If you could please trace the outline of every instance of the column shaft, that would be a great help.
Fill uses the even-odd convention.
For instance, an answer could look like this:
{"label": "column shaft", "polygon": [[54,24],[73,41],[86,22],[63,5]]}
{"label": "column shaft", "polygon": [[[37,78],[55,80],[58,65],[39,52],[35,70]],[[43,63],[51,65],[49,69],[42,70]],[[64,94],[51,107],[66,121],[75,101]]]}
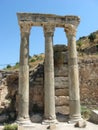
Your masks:
{"label": "column shaft", "polygon": [[67,32],[68,44],[68,60],[69,76],[69,96],[70,112],[70,121],[76,121],[81,119],[80,103],[80,99],[79,86],[79,75],[78,68],[77,57],[76,42],[76,36],[75,38],[76,31],[74,27],[72,26],[70,27],[66,28],[68,29],[65,28],[66,34]]}
{"label": "column shaft", "polygon": [[55,113],[55,95],[54,80],[54,67],[53,52],[53,36],[54,28],[53,28],[49,26],[50,27],[46,26],[48,27],[44,27],[45,39],[45,61],[44,76],[45,74],[44,79],[44,86],[45,98],[44,111],[45,119],[54,120],[56,118]]}
{"label": "column shaft", "polygon": [[20,54],[20,60],[19,75],[19,91],[18,89],[19,97],[18,112],[18,119],[19,123],[23,121],[28,121],[29,119],[29,67],[28,63],[29,51],[29,36],[30,26],[28,29],[28,27],[24,25],[20,28],[22,28],[21,31],[21,39]]}

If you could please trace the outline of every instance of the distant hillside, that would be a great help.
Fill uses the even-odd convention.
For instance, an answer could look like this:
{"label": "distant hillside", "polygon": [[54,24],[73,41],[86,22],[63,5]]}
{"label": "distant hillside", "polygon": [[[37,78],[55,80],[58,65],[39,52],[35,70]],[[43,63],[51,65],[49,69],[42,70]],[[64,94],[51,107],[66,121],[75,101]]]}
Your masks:
{"label": "distant hillside", "polygon": [[94,32],[87,36],[80,37],[78,41],[77,39],[77,50],[81,53],[89,54],[93,55],[96,54],[94,55],[98,54],[98,31]]}
{"label": "distant hillside", "polygon": [[[32,67],[32,69],[36,67],[38,64],[42,64],[44,61],[44,54],[42,52],[41,54],[32,56],[29,56],[29,64],[30,70]],[[19,63],[17,62],[14,66],[8,65],[7,64],[6,68],[3,69],[5,70],[12,70],[10,71],[16,70],[16,72],[19,68]]]}

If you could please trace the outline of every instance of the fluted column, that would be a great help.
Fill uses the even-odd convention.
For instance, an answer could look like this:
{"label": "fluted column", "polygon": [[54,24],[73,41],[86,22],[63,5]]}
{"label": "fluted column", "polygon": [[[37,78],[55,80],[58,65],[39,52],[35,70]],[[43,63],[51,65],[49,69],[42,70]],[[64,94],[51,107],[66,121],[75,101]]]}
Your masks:
{"label": "fluted column", "polygon": [[47,123],[50,119],[50,122],[56,119],[55,112],[55,95],[54,80],[54,66],[53,51],[53,36],[55,27],[52,25],[44,25],[44,29],[45,43],[45,58],[44,73],[44,95],[45,93],[44,98],[44,112],[45,120],[47,120]]}
{"label": "fluted column", "polygon": [[70,24],[69,24],[65,26],[65,30],[68,41],[68,61],[69,77],[69,96],[70,112],[70,121],[75,122],[73,121],[77,121],[81,119],[80,103],[80,99],[79,84],[79,77],[78,68],[77,57],[76,42],[76,27]]}
{"label": "fluted column", "polygon": [[19,96],[18,113],[18,115],[17,122],[20,123],[28,123],[30,122],[29,115],[29,67],[28,63],[29,51],[29,38],[31,26],[29,24],[25,24],[25,23],[21,25],[20,24],[21,38],[20,53],[20,59],[19,74],[19,88],[18,92]]}

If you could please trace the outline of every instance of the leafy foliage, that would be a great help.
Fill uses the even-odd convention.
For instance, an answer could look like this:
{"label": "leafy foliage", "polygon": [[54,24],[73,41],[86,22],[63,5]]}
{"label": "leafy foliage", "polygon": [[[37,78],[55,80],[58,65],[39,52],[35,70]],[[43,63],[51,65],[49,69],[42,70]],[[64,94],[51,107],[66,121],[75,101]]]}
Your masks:
{"label": "leafy foliage", "polygon": [[35,59],[31,59],[30,62],[35,62],[37,60]]}
{"label": "leafy foliage", "polygon": [[3,130],[18,130],[18,126],[16,124],[10,125],[12,124],[7,124],[5,125]]}
{"label": "leafy foliage", "polygon": [[11,65],[7,65],[6,69],[7,67],[7,69],[11,68]]}
{"label": "leafy foliage", "polygon": [[96,34],[95,33],[91,33],[88,37],[90,40],[90,42],[93,42],[96,37]]}
{"label": "leafy foliage", "polygon": [[85,106],[81,106],[81,113],[83,118],[87,120],[90,118],[91,113],[90,109],[89,109]]}
{"label": "leafy foliage", "polygon": [[77,43],[77,45],[80,49],[83,43],[80,39]]}

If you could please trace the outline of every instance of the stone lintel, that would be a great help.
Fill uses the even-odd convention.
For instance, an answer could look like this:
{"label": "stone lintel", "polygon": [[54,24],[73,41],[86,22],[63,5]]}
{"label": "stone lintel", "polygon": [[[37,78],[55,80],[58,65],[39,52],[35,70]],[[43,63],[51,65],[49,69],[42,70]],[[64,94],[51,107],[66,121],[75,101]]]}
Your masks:
{"label": "stone lintel", "polygon": [[33,26],[42,26],[48,23],[49,24],[55,24],[56,27],[65,27],[66,24],[71,24],[75,26],[76,28],[80,22],[80,18],[77,16],[69,15],[63,16],[52,14],[45,14],[31,13],[17,13],[18,20],[19,24],[21,24],[25,22],[26,23],[32,24],[30,25]]}

